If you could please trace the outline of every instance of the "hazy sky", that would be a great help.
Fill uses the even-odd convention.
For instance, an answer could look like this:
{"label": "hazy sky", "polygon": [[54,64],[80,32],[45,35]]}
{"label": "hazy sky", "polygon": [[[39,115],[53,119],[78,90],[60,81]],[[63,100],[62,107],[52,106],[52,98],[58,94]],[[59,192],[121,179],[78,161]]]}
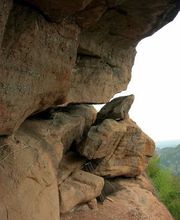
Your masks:
{"label": "hazy sky", "polygon": [[150,136],[156,141],[163,140],[180,139],[180,14],[170,23],[150,37],[146,38],[139,43],[137,47],[137,54],[132,73],[132,79],[128,87],[126,94],[135,94],[135,101],[131,109],[130,114],[131,118],[136,121],[139,126]]}
{"label": "hazy sky", "polygon": [[146,38],[139,43],[137,47],[137,53],[132,73],[132,78],[130,83],[126,92],[121,93],[120,95],[131,94],[135,94],[135,100],[130,111],[130,116],[142,129],[146,133],[156,141],[167,140],[180,140],[180,13],[174,20],[150,37]]}

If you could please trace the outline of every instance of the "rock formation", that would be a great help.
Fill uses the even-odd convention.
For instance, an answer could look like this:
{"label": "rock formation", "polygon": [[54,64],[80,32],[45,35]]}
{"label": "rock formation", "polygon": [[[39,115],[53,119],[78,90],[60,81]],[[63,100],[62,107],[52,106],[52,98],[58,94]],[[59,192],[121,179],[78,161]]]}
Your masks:
{"label": "rock formation", "polygon": [[[169,22],[175,17],[179,10],[179,0],[159,0],[155,1],[147,0],[134,1],[126,0],[63,0],[0,0],[0,7],[0,198],[0,220],[61,220],[91,218],[99,220],[105,219],[149,219],[149,212],[152,219],[172,219],[169,213],[152,193],[152,189],[142,175],[154,150],[154,142],[128,117],[128,112],[134,99],[134,95],[118,98],[108,102],[115,94],[126,89],[131,77],[131,72],[136,52],[135,48],[138,42],[145,37],[149,36]],[[98,114],[90,104],[107,103]],[[106,198],[107,191],[116,191],[115,196]],[[115,186],[116,190],[107,190],[110,185]],[[96,201],[104,201],[103,205]]]}
{"label": "rock formation", "polygon": [[116,179],[116,183],[120,185],[122,189],[114,195],[109,196],[104,202],[103,205],[98,203],[97,207],[92,210],[86,205],[85,205],[76,211],[67,214],[61,215],[61,220],[77,220],[82,219],[93,220],[91,219],[98,220],[116,220],[114,219],[121,220],[145,220],[173,220],[170,214],[162,204],[157,199],[152,192],[150,188],[151,187],[147,181],[143,176],[140,176],[136,179],[129,179],[125,180],[121,178]]}
{"label": "rock formation", "polygon": [[78,145],[78,149],[81,154],[86,157],[90,160],[95,159],[100,159],[93,172],[98,175],[111,177],[122,176],[133,177],[141,174],[141,173],[145,168],[148,162],[148,158],[152,156],[154,151],[154,142],[145,134],[137,126],[133,121],[129,120],[123,120],[119,122],[119,123],[111,119],[106,119],[98,126],[92,126],[87,135],[87,138],[83,142]]}

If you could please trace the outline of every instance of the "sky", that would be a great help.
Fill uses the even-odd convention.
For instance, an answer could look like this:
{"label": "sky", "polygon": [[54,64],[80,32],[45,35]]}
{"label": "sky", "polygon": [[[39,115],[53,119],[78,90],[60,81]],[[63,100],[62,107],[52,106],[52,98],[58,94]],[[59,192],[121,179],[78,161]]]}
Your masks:
{"label": "sky", "polygon": [[180,12],[175,19],[170,23],[151,36],[142,40],[137,47],[137,53],[134,65],[132,71],[132,78],[130,83],[126,92],[119,95],[130,94],[135,94],[135,100],[130,111],[130,116],[142,129],[146,133],[156,141],[167,140],[180,140]]}
{"label": "sky", "polygon": [[130,94],[135,94],[135,100],[129,113],[131,118],[140,126],[143,131],[156,141],[169,140],[180,140],[180,12],[177,17],[170,23],[151,36],[142,40],[137,47],[137,53],[132,71],[132,78],[126,91],[115,96],[115,97]]}

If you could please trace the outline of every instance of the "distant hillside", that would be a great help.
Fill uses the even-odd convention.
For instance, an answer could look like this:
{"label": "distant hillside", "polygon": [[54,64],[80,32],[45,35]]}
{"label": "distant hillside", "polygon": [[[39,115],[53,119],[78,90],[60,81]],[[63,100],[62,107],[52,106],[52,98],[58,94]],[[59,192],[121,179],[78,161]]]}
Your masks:
{"label": "distant hillside", "polygon": [[180,144],[180,140],[169,140],[165,141],[157,141],[156,143],[156,147],[162,149],[160,148],[174,147],[178,146]]}
{"label": "distant hillside", "polygon": [[160,157],[160,164],[162,167],[170,169],[173,173],[175,175],[176,175],[180,176],[180,143],[178,146],[174,147],[168,147],[160,149],[157,150],[159,151],[157,151]]}

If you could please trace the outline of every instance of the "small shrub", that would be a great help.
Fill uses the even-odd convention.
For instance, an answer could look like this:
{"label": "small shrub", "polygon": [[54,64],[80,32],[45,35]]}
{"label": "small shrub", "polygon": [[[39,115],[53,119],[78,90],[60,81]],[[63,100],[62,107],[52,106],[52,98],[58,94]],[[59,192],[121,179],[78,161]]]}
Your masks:
{"label": "small shrub", "polygon": [[164,203],[171,213],[175,219],[176,220],[180,220],[180,178],[173,175],[170,170],[167,170],[159,167],[159,158],[156,154],[150,161],[146,171],[148,175],[152,181],[153,184],[157,193],[157,195],[162,202]]}

